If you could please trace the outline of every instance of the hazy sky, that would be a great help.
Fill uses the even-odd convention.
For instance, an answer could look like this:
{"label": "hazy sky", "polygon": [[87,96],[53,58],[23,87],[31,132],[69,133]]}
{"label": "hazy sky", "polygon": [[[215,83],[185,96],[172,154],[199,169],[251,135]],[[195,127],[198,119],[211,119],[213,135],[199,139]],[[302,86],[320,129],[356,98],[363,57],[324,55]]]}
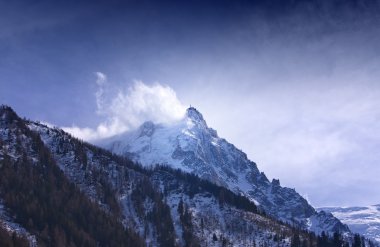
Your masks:
{"label": "hazy sky", "polygon": [[178,119],[186,108],[191,104],[201,111],[209,125],[217,130],[219,134],[245,152],[269,178],[280,178],[282,185],[294,188],[316,206],[380,204],[380,1],[348,0],[319,0],[307,1],[285,0],[257,1],[0,1],[0,103],[11,105],[21,116],[56,124],[90,140],[134,128],[147,119],[162,122]]}

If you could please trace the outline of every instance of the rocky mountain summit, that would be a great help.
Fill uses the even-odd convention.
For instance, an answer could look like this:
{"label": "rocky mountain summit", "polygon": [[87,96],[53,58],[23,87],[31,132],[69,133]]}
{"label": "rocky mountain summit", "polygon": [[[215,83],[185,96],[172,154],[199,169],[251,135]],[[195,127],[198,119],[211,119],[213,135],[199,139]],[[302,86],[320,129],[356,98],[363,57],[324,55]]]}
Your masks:
{"label": "rocky mountain summit", "polygon": [[331,233],[335,231],[345,232],[349,231],[348,227],[342,223],[330,213],[318,212],[300,195],[293,189],[282,187],[279,180],[274,179],[270,182],[253,161],[249,160],[246,154],[224,139],[219,137],[216,130],[209,127],[200,112],[195,107],[189,107],[186,112],[184,118],[177,122],[169,124],[155,124],[151,122],[146,122],[138,129],[103,141],[102,145],[114,153],[128,157],[146,167],[150,167],[160,163],[195,174],[216,184],[227,188],[238,194],[242,194],[257,204],[268,213],[278,219],[318,233],[325,231]]}

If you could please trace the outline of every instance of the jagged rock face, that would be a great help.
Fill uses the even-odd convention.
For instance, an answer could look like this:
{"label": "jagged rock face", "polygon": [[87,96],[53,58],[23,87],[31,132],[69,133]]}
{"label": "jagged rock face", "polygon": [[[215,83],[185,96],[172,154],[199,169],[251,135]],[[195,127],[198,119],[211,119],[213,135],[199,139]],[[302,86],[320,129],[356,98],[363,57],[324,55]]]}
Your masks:
{"label": "jagged rock face", "polygon": [[101,145],[115,153],[124,155],[145,166],[151,166],[157,164],[166,164],[172,167],[193,173],[203,178],[228,188],[238,193],[242,193],[258,204],[268,213],[283,221],[295,223],[302,227],[318,232],[325,230],[330,231],[335,230],[348,231],[347,227],[331,215],[317,213],[311,205],[293,189],[280,186],[279,180],[269,181],[263,172],[259,171],[256,164],[248,159],[246,154],[222,138],[218,137],[217,132],[208,126],[201,113],[191,106],[181,121],[170,124],[154,124],[150,122],[144,123],[138,130],[125,133],[102,142]]}

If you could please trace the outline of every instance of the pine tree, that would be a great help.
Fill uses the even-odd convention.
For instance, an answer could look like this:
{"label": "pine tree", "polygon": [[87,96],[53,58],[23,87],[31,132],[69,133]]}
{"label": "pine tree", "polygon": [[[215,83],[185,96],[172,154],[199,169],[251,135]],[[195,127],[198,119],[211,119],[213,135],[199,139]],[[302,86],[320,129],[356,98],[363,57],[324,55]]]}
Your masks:
{"label": "pine tree", "polygon": [[321,234],[318,238],[317,246],[320,247],[327,247],[329,246],[329,242],[328,235],[326,235],[326,234],[323,230]]}
{"label": "pine tree", "polygon": [[213,233],[213,238],[212,236],[213,241],[218,241],[218,239],[215,233]]}
{"label": "pine tree", "polygon": [[294,233],[294,234],[291,240],[291,247],[301,247],[301,243],[300,238],[298,233]]}
{"label": "pine tree", "polygon": [[181,200],[180,200],[178,205],[177,212],[179,213],[180,217],[182,217],[184,208],[183,203],[182,197]]}
{"label": "pine tree", "polygon": [[336,232],[333,235],[332,246],[335,247],[341,247],[343,243],[342,237],[340,233]]}
{"label": "pine tree", "polygon": [[354,239],[352,247],[362,247],[362,243],[361,238],[359,234],[355,234],[354,237]]}

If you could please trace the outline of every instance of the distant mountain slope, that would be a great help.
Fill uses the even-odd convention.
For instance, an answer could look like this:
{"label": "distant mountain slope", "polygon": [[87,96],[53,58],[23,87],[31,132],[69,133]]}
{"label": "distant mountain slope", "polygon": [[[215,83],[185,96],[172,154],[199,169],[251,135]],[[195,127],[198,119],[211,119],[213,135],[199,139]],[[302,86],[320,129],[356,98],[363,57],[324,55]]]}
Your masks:
{"label": "distant mountain slope", "polygon": [[327,212],[331,212],[333,215],[349,226],[352,232],[358,233],[368,238],[373,239],[380,243],[380,204],[371,206],[363,207],[326,207],[318,209],[323,210]]}
{"label": "distant mountain slope", "polygon": [[191,106],[181,121],[171,124],[155,124],[151,122],[144,123],[138,130],[130,132],[105,140],[101,144],[112,152],[128,157],[146,167],[158,164],[166,164],[174,168],[178,168],[184,171],[193,173],[212,182],[230,189],[235,192],[243,194],[258,204],[268,213],[283,221],[296,224],[305,229],[311,230],[317,233],[339,231],[343,232],[349,231],[347,227],[329,213],[317,213],[311,205],[293,189],[280,186],[279,180],[269,181],[263,172],[259,171],[255,163],[248,159],[247,155],[233,145],[218,136],[216,131],[208,127],[201,113]]}

